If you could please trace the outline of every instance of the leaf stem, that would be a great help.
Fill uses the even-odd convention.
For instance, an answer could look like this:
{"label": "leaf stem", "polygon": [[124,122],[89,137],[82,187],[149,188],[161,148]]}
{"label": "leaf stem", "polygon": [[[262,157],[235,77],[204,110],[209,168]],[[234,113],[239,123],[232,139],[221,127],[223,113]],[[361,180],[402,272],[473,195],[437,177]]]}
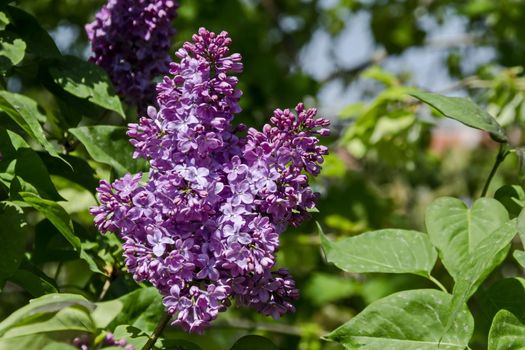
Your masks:
{"label": "leaf stem", "polygon": [[148,350],[153,349],[155,343],[160,335],[168,324],[172,317],[169,313],[165,312],[159,321],[155,329],[142,349],[143,350]]}
{"label": "leaf stem", "polygon": [[483,189],[481,193],[481,197],[485,197],[487,193],[490,184],[500,164],[502,163],[509,152],[506,150],[504,144],[500,144],[500,147],[494,164],[484,185]]}
{"label": "leaf stem", "polygon": [[447,289],[441,283],[441,282],[431,275],[429,273],[428,277],[430,281],[431,281],[443,291],[446,293],[448,293]]}

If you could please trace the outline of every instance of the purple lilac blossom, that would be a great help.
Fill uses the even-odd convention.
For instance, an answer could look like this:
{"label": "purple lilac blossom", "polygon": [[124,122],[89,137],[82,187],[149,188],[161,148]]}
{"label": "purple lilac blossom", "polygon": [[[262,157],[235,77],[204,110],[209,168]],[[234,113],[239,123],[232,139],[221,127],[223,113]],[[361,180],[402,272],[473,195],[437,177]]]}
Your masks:
{"label": "purple lilac blossom", "polygon": [[[260,131],[242,126],[232,127],[233,116],[241,111],[238,103],[242,93],[236,88],[238,81],[234,74],[242,71],[241,55],[229,53],[230,38],[226,32],[216,34],[201,28],[191,43],[187,41],[176,54],[180,62],[171,64],[170,73],[157,87],[158,110],[150,106],[138,124],[130,124],[128,134],[135,149],[134,156],[148,159],[150,166],[147,183],[139,184],[140,175],[127,175],[111,184],[103,180],[98,189],[99,206],[91,209],[100,232],[117,231],[123,240],[123,247],[127,267],[137,281],[149,281],[161,292],[166,310],[176,318],[173,323],[190,332],[200,332],[235,300],[238,304],[252,307],[263,314],[278,318],[285,313],[294,311],[293,301],[299,297],[293,280],[286,269],[273,270],[280,235],[289,224],[296,226],[309,216],[308,209],[314,208],[318,195],[310,189],[307,174],[318,175],[327,148],[319,144],[318,136],[327,136],[329,120],[315,117],[316,109],[306,109],[300,102],[294,110],[275,110],[268,124]],[[240,136],[240,131],[247,131],[246,136]]]}
{"label": "purple lilac blossom", "polygon": [[170,59],[168,52],[171,44],[171,39],[175,32],[171,24],[175,17],[178,4],[175,0],[109,0],[107,4],[99,10],[94,21],[86,26],[86,32],[91,43],[92,55],[90,60],[106,70],[118,93],[129,103],[145,106],[154,103],[155,87],[151,79],[168,72]]}

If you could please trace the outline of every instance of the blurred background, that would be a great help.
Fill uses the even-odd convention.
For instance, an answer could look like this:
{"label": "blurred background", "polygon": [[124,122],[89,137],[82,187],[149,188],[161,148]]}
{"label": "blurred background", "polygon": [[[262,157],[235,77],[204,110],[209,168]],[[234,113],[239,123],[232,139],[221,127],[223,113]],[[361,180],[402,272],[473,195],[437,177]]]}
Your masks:
{"label": "blurred background", "polygon": [[[505,128],[515,145],[522,144],[525,114],[525,79],[523,75],[525,60],[525,2],[520,0],[229,0],[181,0],[178,16],[174,23],[177,30],[172,53],[202,26],[214,31],[228,30],[233,40],[233,50],[242,54],[245,67],[239,85],[243,92],[241,121],[252,126],[262,126],[275,108],[293,107],[299,101],[319,108],[320,115],[331,120],[333,133],[327,144],[331,150],[321,175],[313,184],[322,196],[312,221],[284,233],[278,259],[279,265],[287,267],[296,278],[302,294],[295,313],[275,322],[247,310],[235,309],[224,314],[204,336],[186,336],[206,350],[226,349],[240,336],[248,333],[268,335],[280,348],[305,350],[336,349],[336,345],[321,341],[320,337],[349,319],[373,301],[397,290],[432,287],[425,279],[414,276],[360,275],[342,273],[324,262],[315,225],[317,220],[334,239],[376,229],[390,227],[424,230],[424,209],[436,196],[457,196],[468,202],[478,196],[497,152],[497,145],[488,136],[449,120],[445,122],[406,94],[411,87],[454,96],[468,96],[487,109]],[[55,40],[62,53],[87,58],[90,54],[84,27],[104,1],[84,0],[22,0],[14,3],[34,16]],[[62,204],[76,220],[93,230],[87,208],[96,203],[91,193],[54,178],[61,196],[71,200]],[[65,264],[58,280],[60,289],[80,291],[88,296],[93,283],[87,269],[71,264]],[[488,191],[491,195],[504,182],[522,185],[520,152],[507,158]],[[44,106],[48,105],[46,93],[29,77],[14,74],[7,82],[9,91],[30,93]],[[0,303],[0,320],[26,301],[30,296],[12,286],[4,289]],[[124,276],[118,276],[105,295],[107,300],[120,295],[131,282]],[[519,273],[518,267],[509,260],[503,270],[509,276]],[[443,268],[437,265],[435,275],[452,285]],[[480,337],[473,344],[483,349],[485,340]],[[187,337],[176,330],[170,330],[179,337]],[[137,118],[128,111],[129,121]],[[476,325],[480,331],[487,325]]]}

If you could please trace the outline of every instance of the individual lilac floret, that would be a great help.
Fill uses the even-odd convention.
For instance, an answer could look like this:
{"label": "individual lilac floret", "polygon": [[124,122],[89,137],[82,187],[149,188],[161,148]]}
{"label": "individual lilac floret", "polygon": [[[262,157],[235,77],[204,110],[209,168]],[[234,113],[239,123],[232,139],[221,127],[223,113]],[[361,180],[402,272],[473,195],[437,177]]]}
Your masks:
{"label": "individual lilac floret", "polygon": [[94,21],[86,26],[86,32],[91,43],[92,55],[90,60],[106,70],[118,93],[129,103],[146,106],[155,102],[155,88],[151,81],[154,77],[167,73],[170,60],[168,52],[171,44],[171,39],[175,32],[171,24],[175,17],[178,4],[173,0],[109,0],[107,4],[99,10]]}
{"label": "individual lilac floret", "polygon": [[238,79],[232,74],[242,72],[241,55],[229,53],[230,37],[224,32],[216,34],[201,28],[191,43],[185,43],[177,53],[180,62],[171,64],[170,72],[157,87],[157,108],[150,107],[137,124],[130,124],[128,134],[135,149],[134,156],[147,159],[150,165],[148,180],[140,184],[141,175],[127,175],[111,184],[102,180],[98,190],[99,206],[91,209],[96,225],[101,232],[113,231],[120,233],[127,267],[137,281],[149,281],[161,292],[166,310],[175,317],[173,323],[190,332],[201,332],[236,299],[237,304],[252,307],[263,314],[278,318],[285,313],[294,311],[293,302],[299,295],[292,278],[286,269],[274,270],[280,234],[290,225],[297,225],[307,218],[309,209],[314,208],[318,195],[310,189],[307,174],[318,175],[327,148],[319,144],[318,136],[327,136],[329,121],[315,117],[316,111],[298,104],[294,110],[276,110],[267,125],[260,131],[232,125],[233,116],[240,111],[239,100],[241,93],[237,88]]}

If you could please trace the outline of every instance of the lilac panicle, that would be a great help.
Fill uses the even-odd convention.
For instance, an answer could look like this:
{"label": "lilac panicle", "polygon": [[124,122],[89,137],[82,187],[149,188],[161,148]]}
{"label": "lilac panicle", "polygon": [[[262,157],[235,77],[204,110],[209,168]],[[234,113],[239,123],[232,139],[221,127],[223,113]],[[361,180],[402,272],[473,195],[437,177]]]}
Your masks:
{"label": "lilac panicle", "polygon": [[118,93],[129,103],[137,103],[141,105],[146,105],[154,102],[155,87],[152,83],[152,78],[167,73],[170,60],[168,52],[171,44],[171,39],[175,32],[171,24],[175,17],[178,4],[175,0],[109,0],[107,4],[99,10],[94,21],[86,26],[87,37],[91,43],[92,55],[90,60],[106,70]]}
{"label": "lilac panicle", "polygon": [[111,184],[102,180],[98,191],[100,205],[91,209],[100,232],[115,231],[121,235],[127,267],[137,281],[149,281],[161,292],[166,310],[175,316],[174,323],[191,332],[200,332],[235,300],[238,304],[252,307],[264,314],[277,318],[287,312],[294,311],[293,301],[299,296],[293,280],[286,269],[273,270],[280,235],[288,225],[297,225],[308,217],[308,209],[314,208],[318,196],[309,186],[307,174],[318,175],[327,148],[319,144],[318,136],[327,136],[329,121],[315,118],[316,111],[298,104],[294,110],[276,110],[267,125],[260,131],[242,126],[232,126],[233,116],[241,111],[239,104],[241,93],[237,88],[238,79],[234,74],[242,72],[241,55],[229,53],[230,37],[224,32],[217,34],[202,29],[176,53],[179,62],[170,64],[170,72],[157,87],[157,109],[151,106],[137,124],[130,124],[128,134],[135,149],[134,156],[148,159],[150,166],[147,183],[140,183],[141,174],[127,175]]}

